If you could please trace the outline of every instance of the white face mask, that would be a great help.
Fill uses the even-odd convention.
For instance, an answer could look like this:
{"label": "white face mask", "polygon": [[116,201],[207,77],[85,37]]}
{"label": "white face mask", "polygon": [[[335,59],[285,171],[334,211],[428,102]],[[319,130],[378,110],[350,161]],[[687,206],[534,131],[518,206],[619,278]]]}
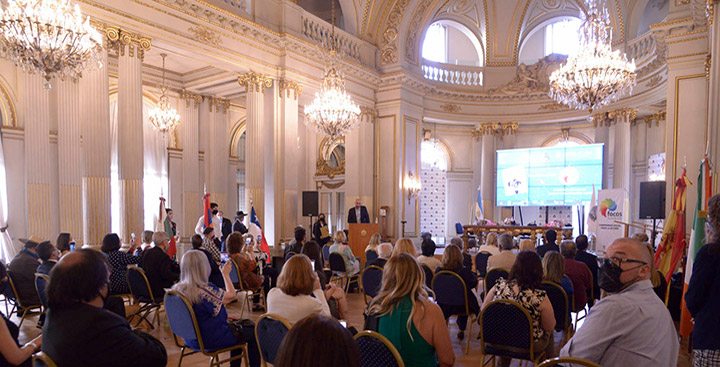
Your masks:
{"label": "white face mask", "polygon": [[514,254],[518,254],[519,253],[519,249],[513,249],[510,251]]}

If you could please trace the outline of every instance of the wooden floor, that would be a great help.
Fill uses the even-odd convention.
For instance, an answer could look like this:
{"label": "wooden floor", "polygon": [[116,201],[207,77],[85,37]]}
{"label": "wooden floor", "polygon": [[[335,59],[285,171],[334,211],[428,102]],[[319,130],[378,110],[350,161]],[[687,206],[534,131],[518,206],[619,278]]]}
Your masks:
{"label": "wooden floor", "polygon": [[[477,323],[473,324],[469,355],[464,355],[464,349],[465,343],[458,340],[456,336],[458,329],[452,318],[449,325],[450,334],[456,358],[455,366],[481,366],[480,343],[476,338],[479,331]],[[179,355],[179,348],[175,346],[169,327],[163,313],[161,313],[161,328],[156,326],[154,330],[149,330],[149,333],[161,340],[166,347],[168,354],[168,366],[177,366]],[[349,323],[361,330],[363,323],[362,311],[365,305],[362,295],[355,293],[348,295],[349,306],[350,310]],[[20,342],[23,343],[40,333],[40,329],[36,328],[37,316],[25,320],[21,329]],[[194,355],[183,359],[183,366],[187,367],[208,365],[209,358],[199,355]],[[687,343],[685,340],[681,345],[680,357],[678,363],[678,367],[687,367],[691,366],[687,352]],[[228,314],[240,318],[241,308],[238,301],[228,306]],[[245,310],[244,317],[256,320],[262,313],[253,313]],[[20,320],[14,316],[12,320],[17,324]],[[561,339],[560,334],[556,334],[556,342]],[[512,366],[520,366],[518,362],[514,360]],[[559,351],[559,342],[557,342],[558,347]],[[146,328],[141,326],[142,330]]]}

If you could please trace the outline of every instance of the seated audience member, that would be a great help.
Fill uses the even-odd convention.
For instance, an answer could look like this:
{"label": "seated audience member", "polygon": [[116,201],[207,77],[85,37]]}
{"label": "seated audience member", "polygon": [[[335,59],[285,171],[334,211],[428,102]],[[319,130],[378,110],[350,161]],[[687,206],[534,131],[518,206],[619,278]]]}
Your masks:
{"label": "seated audience member", "polygon": [[479,252],[487,252],[492,255],[496,255],[500,253],[498,246],[498,234],[495,232],[489,232],[486,237],[485,243],[479,247]]}
{"label": "seated audience member", "polygon": [[[663,302],[665,302],[668,284],[662,272],[656,269],[654,262],[651,262],[651,275],[650,279],[653,286],[654,291]],[[644,246],[648,249],[648,251],[654,260],[655,251],[649,243],[644,242]]]}
{"label": "seated audience member", "polygon": [[320,315],[315,314],[300,320],[289,332],[282,341],[275,360],[274,367],[334,367],[338,366],[349,367],[361,367],[361,362],[359,350],[350,332],[336,320]]}
{"label": "seated audience member", "polygon": [[706,244],[699,249],[694,259],[691,277],[684,298],[688,309],[694,320],[694,327],[692,336],[693,352],[693,366],[717,366],[720,361],[720,339],[717,332],[720,328],[720,317],[717,316],[720,309],[720,269],[720,219],[720,195],[715,195],[708,200],[707,223],[705,227],[706,239]]}
{"label": "seated audience member", "polygon": [[[121,245],[119,236],[113,232],[105,236],[102,243],[101,250],[106,256],[111,266],[110,285],[110,294],[115,295],[128,294],[130,291],[127,279],[127,265],[140,264],[141,257],[132,255],[137,246],[137,240],[133,238],[130,244],[130,249],[126,252],[120,251]],[[156,293],[153,294],[157,297]]]}
{"label": "seated audience member", "polygon": [[438,305],[428,299],[428,295],[424,286],[424,273],[417,263],[413,256],[406,254],[399,254],[391,257],[384,268],[380,292],[371,302],[368,310],[378,318],[378,332],[387,338],[398,350],[406,366],[421,367],[448,367],[454,364],[455,358],[448,330],[442,310]]}
{"label": "seated audience member", "polygon": [[34,279],[39,265],[37,251],[37,245],[43,241],[33,236],[28,239],[22,239],[19,241],[24,242],[24,248],[13,258],[8,267],[8,271],[12,276],[13,282],[21,302],[24,306],[41,305],[35,286]]}
{"label": "seated audience member", "polygon": [[[3,315],[5,314],[0,313],[0,317],[2,317],[2,322],[0,322],[0,366],[12,366],[31,367],[31,355],[39,350],[42,340],[42,336],[39,336],[22,346],[18,342],[19,330],[18,326]],[[4,264],[0,260],[0,290],[7,281],[7,274]]]}
{"label": "seated audience member", "polygon": [[391,256],[396,256],[401,253],[405,253],[416,258],[417,256],[417,249],[411,239],[403,238],[399,238],[396,242]]}
{"label": "seated audience member", "polygon": [[[554,340],[554,328],[556,323],[552,306],[546,292],[540,288],[543,275],[541,259],[536,253],[528,251],[522,251],[517,256],[515,264],[511,268],[508,281],[501,278],[490,290],[484,300],[483,309],[491,302],[495,300],[509,300],[517,302],[529,312],[533,322],[533,348],[537,354],[544,350],[546,359],[555,357]],[[504,367],[509,366],[511,358],[501,357],[499,365]]]}
{"label": "seated audience member", "polygon": [[134,255],[137,256],[142,256],[142,253],[149,248],[152,247],[152,239],[154,232],[149,230],[146,230],[142,232],[142,242],[140,246],[136,249]]}
{"label": "seated audience member", "polygon": [[603,264],[600,268],[600,287],[609,294],[597,302],[585,319],[583,325],[562,349],[559,355],[582,358],[604,366],[663,367],[677,366],[679,347],[677,333],[668,309],[652,290],[650,264],[653,260],[645,247],[638,241],[628,238],[621,238],[614,241],[607,247]]}
{"label": "seated audience member", "polygon": [[564,257],[559,253],[554,251],[549,251],[542,260],[543,272],[543,280],[551,282],[561,286],[568,297],[568,307],[570,307],[574,290],[573,285],[569,277],[565,275]]}
{"label": "seated audience member", "polygon": [[593,282],[594,298],[599,300],[600,296],[600,289],[598,283],[598,271],[599,267],[597,259],[597,256],[588,252],[587,251],[589,243],[587,235],[579,235],[575,240],[577,250],[577,254],[575,256],[575,260],[579,261],[585,264],[590,270],[593,276]]}
{"label": "seated audience member", "polygon": [[[259,353],[255,342],[254,333],[250,332],[241,341],[235,336],[228,325],[228,315],[224,306],[238,299],[235,290],[229,275],[232,267],[229,263],[224,264],[221,271],[225,286],[225,291],[207,282],[210,272],[210,268],[206,255],[198,251],[189,251],[183,255],[181,262],[180,281],[171,287],[185,296],[192,305],[198,324],[205,348],[211,350],[231,347],[247,340],[251,367],[256,367],[260,365]],[[198,340],[185,340],[186,344],[194,348],[199,348]],[[240,366],[243,359],[238,359],[231,362],[230,366]],[[239,349],[231,352],[231,357],[241,354],[243,350]]]}
{"label": "seated audience member", "polygon": [[212,227],[208,227],[203,230],[203,248],[210,253],[213,259],[216,263],[220,263],[221,259],[220,251],[221,245],[219,245],[219,240],[215,237],[214,233],[214,229]]}
{"label": "seated audience member", "polygon": [[561,244],[560,249],[561,249],[560,253],[565,259],[564,263],[565,267],[565,273],[570,279],[572,283],[574,291],[573,295],[575,308],[573,311],[582,310],[586,305],[588,297],[588,291],[592,285],[591,277],[589,268],[583,263],[575,260],[577,249],[574,241],[570,240],[564,240]]}
{"label": "seated audience member", "polygon": [[519,246],[519,251],[529,251],[536,252],[536,250],[535,245],[531,239],[525,238],[520,241]]}
{"label": "seated audience member", "polygon": [[501,268],[509,271],[512,267],[515,262],[516,256],[512,251],[513,245],[513,238],[510,234],[504,233],[498,237],[499,246],[501,251],[498,255],[494,255],[489,257],[487,263],[487,270],[495,268]]}
{"label": "seated audience member", "polygon": [[267,296],[268,313],[276,314],[286,319],[293,325],[306,316],[319,313],[327,316],[331,316],[327,302],[317,274],[312,267],[310,260],[307,256],[299,254],[290,258],[284,265],[278,279],[278,286],[270,290]]}
{"label": "seated audience member", "polygon": [[559,246],[557,244],[557,232],[554,230],[549,230],[545,232],[544,239],[545,243],[536,249],[537,254],[543,257],[547,251],[553,251],[560,252]]}
{"label": "seated audience member", "polygon": [[74,366],[106,366],[110,367],[131,366],[166,366],[167,356],[163,344],[152,336],[139,330],[132,330],[126,319],[104,308],[103,301],[109,294],[109,266],[104,256],[98,251],[87,249],[80,249],[69,253],[53,268],[47,290],[49,308],[47,312],[47,318],[43,331],[43,342],[42,349],[59,367]]}
{"label": "seated audience member", "polygon": [[301,253],[305,255],[310,259],[319,280],[329,306],[332,316],[341,319],[346,319],[348,307],[346,297],[344,290],[329,282],[324,272],[323,258],[320,252],[320,247],[318,243],[314,241],[307,241],[303,246]]}
{"label": "seated audience member", "polygon": [[[478,284],[478,279],[476,274],[472,272],[471,267],[463,266],[462,261],[462,255],[460,249],[454,245],[450,245],[445,248],[443,256],[442,266],[437,268],[436,272],[447,270],[457,273],[462,278],[465,283],[465,291],[467,295],[469,308],[470,313],[477,315],[480,310],[476,294],[471,290],[476,288]],[[465,306],[454,306],[438,303],[446,319],[455,314],[461,314],[456,321],[460,330],[457,336],[460,340],[464,339],[464,331],[467,325],[467,320],[469,315],[463,315],[465,312]]]}
{"label": "seated audience member", "polygon": [[434,273],[436,269],[442,265],[441,261],[434,257],[436,246],[434,242],[430,239],[424,239],[421,245],[422,254],[416,258],[419,264],[428,266],[432,271]]}
{"label": "seated audience member", "polygon": [[346,270],[347,274],[352,275],[358,273],[360,269],[358,260],[355,257],[350,247],[347,243],[347,238],[346,234],[342,231],[337,231],[333,238],[334,242],[329,249],[329,253],[335,252],[341,254],[345,262]]}
{"label": "seated audience member", "polygon": [[284,251],[284,257],[287,257],[288,252],[300,253],[303,245],[306,239],[306,230],[301,226],[299,226],[294,229],[294,237],[286,247]]}
{"label": "seated audience member", "polygon": [[179,280],[180,270],[178,264],[166,254],[169,238],[167,232],[154,232],[153,237],[154,247],[144,251],[143,255],[141,259],[142,268],[146,274],[154,297],[159,298],[164,297],[165,289],[172,287],[173,284]]}
{"label": "seated audience member", "polygon": [[378,258],[372,261],[367,263],[367,266],[377,266],[383,268],[390,257],[393,251],[393,247],[391,243],[383,242],[378,247]]}
{"label": "seated audience member", "polygon": [[203,248],[203,240],[201,236],[196,234],[191,237],[191,241],[192,249],[203,253],[207,258],[210,267],[210,271],[208,281],[219,288],[224,288],[225,286],[224,279],[217,262],[215,262],[210,252]]}
{"label": "seated audience member", "polygon": [[267,290],[276,283],[278,273],[276,269],[270,266],[267,262],[269,254],[261,249],[259,245],[256,241],[256,237],[251,234],[246,234],[243,236],[245,243],[246,251],[249,257],[255,261],[257,265],[255,273],[265,278],[264,282],[268,282],[268,286]]}
{"label": "seated audience member", "polygon": [[61,232],[58,236],[55,241],[56,247],[60,252],[60,258],[75,248],[76,245],[74,240],[72,238],[71,234],[66,232]]}
{"label": "seated audience member", "polygon": [[380,233],[376,233],[371,236],[371,237],[367,246],[365,249],[366,260],[368,258],[370,262],[378,257],[378,247],[380,243],[381,239]]}
{"label": "seated audience member", "polygon": [[[226,240],[226,244],[230,258],[234,260],[238,267],[239,275],[244,290],[255,292],[259,291],[263,286],[268,287],[263,277],[258,275],[254,272],[258,264],[248,254],[245,249],[245,243],[242,235],[238,232],[232,232]],[[263,310],[263,306],[259,304],[259,296],[253,299],[254,304],[253,311],[259,311]],[[268,288],[265,289],[267,295]]]}
{"label": "seated audience member", "polygon": [[42,262],[37,269],[37,273],[42,274],[49,275],[52,268],[58,261],[60,252],[57,250],[56,246],[49,241],[45,241],[40,243],[37,247],[37,253]]}
{"label": "seated audience member", "polygon": [[463,266],[467,267],[472,268],[472,264],[473,264],[471,255],[467,252],[467,248],[465,248],[463,240],[459,237],[454,237],[450,240],[450,244],[457,246],[460,250],[461,248],[461,253],[463,257]]}

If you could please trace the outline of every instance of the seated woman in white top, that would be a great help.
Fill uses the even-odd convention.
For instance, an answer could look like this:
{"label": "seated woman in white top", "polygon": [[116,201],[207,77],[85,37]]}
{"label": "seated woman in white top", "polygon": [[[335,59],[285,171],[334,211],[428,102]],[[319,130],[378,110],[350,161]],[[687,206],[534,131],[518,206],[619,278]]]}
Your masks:
{"label": "seated woman in white top", "polygon": [[417,261],[422,265],[427,265],[431,270],[434,274],[438,267],[442,266],[442,262],[438,259],[434,257],[435,252],[436,248],[436,244],[432,240],[428,238],[423,240],[421,247],[422,255],[417,257]]}
{"label": "seated woman in white top", "polygon": [[318,278],[308,257],[301,253],[290,258],[284,265],[277,281],[277,286],[269,291],[267,298],[268,313],[276,314],[286,319],[293,324],[307,316],[319,313],[326,316],[331,316],[330,311]]}

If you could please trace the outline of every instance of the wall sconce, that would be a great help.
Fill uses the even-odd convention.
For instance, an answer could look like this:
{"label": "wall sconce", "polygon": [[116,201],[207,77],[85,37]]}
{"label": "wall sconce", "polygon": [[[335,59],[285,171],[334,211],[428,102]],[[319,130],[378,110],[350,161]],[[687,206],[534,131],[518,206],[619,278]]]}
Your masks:
{"label": "wall sconce", "polygon": [[421,183],[419,177],[413,176],[413,172],[409,172],[404,181],[404,187],[407,193],[409,203],[412,200],[417,198],[421,189]]}

